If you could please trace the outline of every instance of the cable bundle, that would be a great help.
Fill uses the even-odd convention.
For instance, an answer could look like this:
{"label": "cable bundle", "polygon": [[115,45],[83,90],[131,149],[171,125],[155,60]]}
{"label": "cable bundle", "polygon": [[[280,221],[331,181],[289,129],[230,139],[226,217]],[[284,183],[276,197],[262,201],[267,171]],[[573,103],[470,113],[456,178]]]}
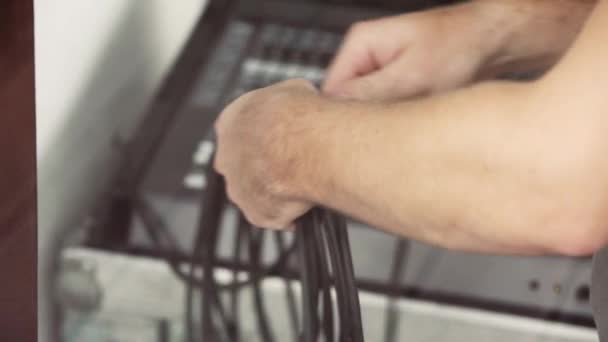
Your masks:
{"label": "cable bundle", "polygon": [[[176,256],[186,254],[178,250],[175,242],[159,215],[141,198],[136,199],[135,206],[152,241],[160,248],[170,248],[166,260],[175,274],[186,283],[186,323],[187,341],[240,341],[238,310],[241,289],[247,286],[252,289],[259,335],[263,341],[270,342],[275,341],[272,324],[266,312],[261,285],[263,279],[270,276],[278,276],[284,280],[293,341],[312,342],[320,341],[357,342],[364,341],[359,300],[355,279],[347,227],[344,218],[328,209],[315,208],[296,221],[295,239],[290,246],[286,245],[286,233],[252,228],[241,215],[236,231],[231,262],[233,272],[232,283],[220,285],[212,275],[218,266],[217,247],[220,235],[220,217],[227,202],[222,177],[212,170],[207,170],[207,186],[201,193],[201,204],[197,235],[189,263],[188,272],[183,271]],[[267,267],[262,264],[265,234],[273,234],[278,255],[275,261]],[[390,305],[388,314],[391,322],[386,325],[386,341],[393,341],[396,330],[396,309]],[[200,332],[196,333],[193,304],[197,290],[201,294],[200,317]],[[301,287],[301,309],[298,310],[295,291],[289,278],[299,278]],[[271,50],[272,54],[261,59],[281,60],[282,50]],[[258,77],[248,80],[254,84],[267,84],[271,81]],[[239,280],[238,273],[244,269],[250,274],[246,280]],[[297,257],[296,272],[289,268],[290,260]],[[193,271],[200,265],[204,276],[196,276]],[[307,57],[313,60],[322,58],[316,52]],[[228,293],[228,306],[222,300],[222,293]],[[257,47],[258,53],[265,54],[267,50]],[[162,234],[170,246],[163,246]],[[302,44],[302,35],[294,45]],[[243,255],[248,262],[243,265]],[[311,23],[315,21],[316,16],[312,16]]]}
{"label": "cable bundle", "polygon": [[[336,291],[339,326],[338,341],[363,341],[363,330],[362,326],[359,300],[355,280],[350,248],[345,220],[337,215],[327,210],[317,208],[313,210],[298,221],[296,235],[300,260],[300,268],[302,287],[303,311],[303,341],[318,341],[319,336],[323,336],[325,341],[335,341],[333,308],[330,290],[333,285]],[[322,310],[318,309],[321,301]],[[331,264],[331,275],[329,270]]]}
{"label": "cable bundle", "polygon": [[[298,220],[294,239],[288,246],[284,232],[273,232],[251,227],[241,215],[234,237],[232,256],[232,282],[219,283],[213,275],[221,260],[217,256],[217,249],[220,236],[220,219],[226,203],[223,180],[216,172],[209,172],[207,186],[202,195],[198,228],[187,271],[180,267],[178,255],[182,254],[162,219],[141,196],[134,203],[148,235],[156,247],[164,250],[167,262],[175,274],[186,283],[185,327],[188,342],[201,341],[241,341],[241,331],[238,318],[240,291],[247,286],[252,290],[258,330],[261,340],[270,342],[275,341],[271,320],[267,313],[261,284],[263,279],[269,276],[279,276],[284,280],[290,321],[294,341],[310,342],[323,341],[355,342],[364,341],[358,294],[356,286],[346,224],[344,219],[329,210],[315,208]],[[262,265],[265,234],[273,234],[278,254],[273,263],[267,266]],[[292,277],[299,277],[301,286],[301,310],[299,310],[292,282]],[[195,293],[200,293],[199,324],[195,323],[194,313]],[[297,273],[288,267],[293,257],[297,263]],[[247,279],[238,278],[241,270],[247,270]],[[247,252],[247,262],[243,263],[243,251]],[[202,276],[195,273],[197,269],[202,269]],[[332,288],[335,289],[335,302],[332,297]]]}

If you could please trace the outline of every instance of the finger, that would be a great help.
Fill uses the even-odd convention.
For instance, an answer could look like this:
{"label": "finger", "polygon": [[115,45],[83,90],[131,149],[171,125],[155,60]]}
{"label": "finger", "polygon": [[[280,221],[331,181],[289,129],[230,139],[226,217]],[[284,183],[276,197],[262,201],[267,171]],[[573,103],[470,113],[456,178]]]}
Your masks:
{"label": "finger", "polygon": [[215,151],[212,155],[213,160],[211,160],[213,169],[218,173],[224,176],[226,176],[227,167],[228,161],[226,154],[226,149],[224,145],[220,136],[217,136],[216,142]]}
{"label": "finger", "polygon": [[422,74],[417,70],[413,70],[405,65],[402,65],[408,61],[402,61],[398,60],[389,64],[385,67],[368,75],[351,80],[342,85],[340,89],[340,97],[362,100],[390,100],[408,98],[421,95],[429,91],[428,86],[429,83],[424,80],[431,76]]}
{"label": "finger", "polygon": [[238,191],[237,191],[235,186],[231,184],[230,180],[226,177],[225,184],[225,192],[226,190],[227,199],[235,205],[240,209],[242,210],[238,202],[239,202],[240,197]]}
{"label": "finger", "polygon": [[339,90],[339,85],[358,76],[367,74],[379,68],[375,60],[372,49],[365,37],[366,35],[363,31],[360,26],[355,25],[349,32],[346,37],[336,56],[328,69],[325,81],[322,88],[324,92],[331,94]]}
{"label": "finger", "polygon": [[234,202],[241,210],[248,221],[252,224],[257,227],[276,230],[281,230],[286,229],[293,225],[295,220],[311,209],[311,205],[303,202],[273,202],[253,201],[249,199],[242,200],[242,197]]}
{"label": "finger", "polygon": [[221,157],[219,153],[217,151],[213,158],[213,168],[218,174],[222,174],[221,159],[220,159]]}
{"label": "finger", "polygon": [[229,200],[236,206],[237,206],[247,221],[252,225],[256,227],[267,228],[272,225],[271,220],[264,211],[259,208],[254,201],[252,201],[243,195],[236,187],[228,185],[226,189]]}
{"label": "finger", "polygon": [[262,228],[279,229],[284,228],[283,224],[284,219],[278,216],[278,211],[273,206],[269,205],[259,198],[255,199],[250,196],[240,187],[227,183],[226,190],[229,200],[238,207],[248,222],[254,226]]}
{"label": "finger", "polygon": [[291,202],[282,208],[280,213],[276,220],[276,226],[281,227],[284,229],[293,229],[295,226],[294,220],[295,221],[300,217],[310,210],[313,206],[308,203],[300,202]]}
{"label": "finger", "polygon": [[259,225],[259,227],[268,229],[277,230],[291,230],[295,229],[295,221],[301,216],[309,210],[310,208],[290,215],[285,217],[279,217],[272,219],[268,219],[264,220],[264,222]]}
{"label": "finger", "polygon": [[265,218],[260,214],[253,210],[242,210],[242,214],[243,214],[245,218],[252,226],[260,228],[273,229],[273,225],[270,222],[270,221]]}

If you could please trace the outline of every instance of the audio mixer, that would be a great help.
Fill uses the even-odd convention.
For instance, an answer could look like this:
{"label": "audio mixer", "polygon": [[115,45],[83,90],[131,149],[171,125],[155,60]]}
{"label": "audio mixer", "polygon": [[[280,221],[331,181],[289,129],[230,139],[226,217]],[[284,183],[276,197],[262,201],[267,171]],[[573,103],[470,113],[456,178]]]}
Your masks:
{"label": "audio mixer", "polygon": [[[160,94],[156,104],[152,105],[150,122],[163,120],[163,115],[173,117],[169,125],[156,125],[161,137],[152,159],[146,164],[137,190],[153,205],[166,223],[179,246],[187,254],[194,236],[199,203],[199,193],[206,185],[205,171],[214,150],[212,123],[224,106],[245,92],[287,79],[304,78],[320,86],[328,65],[340,44],[346,28],[354,21],[386,14],[382,11],[310,4],[304,1],[246,1],[223,11],[231,12],[212,23],[197,27],[180,63],[176,64],[173,81],[178,78],[191,80],[178,87],[180,93]],[[398,288],[402,295],[586,325],[592,325],[591,310],[589,302],[590,260],[581,258],[544,257],[539,258],[492,256],[449,251],[413,241],[405,265],[405,274]],[[400,239],[353,220],[349,225],[356,276],[366,290],[379,292],[391,290],[387,285],[394,251]],[[129,219],[129,232],[119,249],[124,252],[158,257],[138,218]],[[236,209],[228,207],[222,223],[230,230],[236,218]],[[137,140],[145,145],[152,133],[142,128]],[[204,63],[189,63],[188,55],[205,55]],[[228,241],[220,241],[219,253],[229,256]],[[161,108],[171,97],[176,98],[170,110]],[[277,253],[268,247],[269,261]],[[95,247],[106,248],[103,241],[96,241]],[[209,29],[217,38],[211,45]]]}

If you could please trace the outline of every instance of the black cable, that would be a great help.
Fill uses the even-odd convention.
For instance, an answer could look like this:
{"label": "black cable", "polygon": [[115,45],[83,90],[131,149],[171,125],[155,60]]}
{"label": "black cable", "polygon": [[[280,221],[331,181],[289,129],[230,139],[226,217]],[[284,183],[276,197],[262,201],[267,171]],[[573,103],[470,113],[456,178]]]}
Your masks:
{"label": "black cable", "polygon": [[[346,223],[344,219],[329,211],[325,211],[321,214],[326,223],[326,228],[322,231],[326,234],[328,245],[327,247],[331,254],[332,268],[336,284],[336,290],[340,315],[340,341],[352,341],[356,342],[363,341],[363,331],[358,293],[356,286]],[[332,249],[336,249],[333,253]]]}
{"label": "black cable", "polygon": [[299,268],[301,281],[302,305],[303,310],[302,315],[302,329],[303,327],[302,336],[303,342],[316,342],[312,335],[313,331],[313,312],[314,304],[311,299],[312,295],[309,284],[311,283],[310,278],[310,272],[309,263],[306,261],[309,259],[308,246],[306,242],[307,228],[306,222],[299,221],[296,230],[296,240],[299,244],[297,249],[300,266]]}
{"label": "black cable", "polygon": [[321,229],[331,229],[331,227],[324,227],[316,214],[313,223],[313,227],[316,231],[314,235],[319,257],[319,276],[322,298],[322,302],[323,312],[321,321],[323,322],[323,330],[326,342],[333,342],[335,337],[334,332],[333,305],[331,294],[331,282],[329,268],[325,246],[324,236]]}
{"label": "black cable", "polygon": [[[235,341],[239,341],[240,335],[240,330],[238,325],[239,319],[239,298],[240,288],[234,285],[238,283],[239,270],[235,267],[232,271],[232,286],[229,291],[229,297],[232,319],[232,324],[230,328],[231,340]],[[233,248],[233,257],[237,264],[241,262],[241,250],[243,239],[243,234],[244,218],[239,214],[239,221],[235,228],[235,232]]]}
{"label": "black cable", "polygon": [[257,273],[258,268],[259,270],[262,255],[264,232],[256,230],[252,227],[248,232],[250,239],[249,249],[250,253],[250,261],[252,265],[252,276],[255,280],[252,285],[255,306],[259,331],[264,341],[273,342],[274,338],[268,319],[263,297],[263,292],[261,286],[261,279]]}
{"label": "black cable", "polygon": [[[314,209],[311,214],[300,219],[298,225],[307,229],[297,229],[295,238],[290,247],[280,246],[278,259],[267,268],[260,264],[263,233],[253,238],[246,232],[252,233],[251,229],[239,229],[235,238],[234,257],[239,261],[243,247],[249,247],[252,266],[252,271],[246,280],[237,279],[238,271],[234,268],[232,282],[218,285],[213,272],[218,263],[216,252],[220,233],[219,217],[226,202],[222,178],[210,171],[207,187],[201,197],[201,212],[190,258],[185,262],[178,256],[185,255],[162,220],[153,207],[135,193],[133,200],[135,211],[142,218],[143,226],[148,236],[157,248],[166,251],[164,259],[177,277],[183,281],[186,287],[186,335],[188,342],[204,340],[218,341],[222,338],[238,341],[238,293],[246,286],[257,288],[257,307],[263,300],[260,284],[263,278],[286,269],[290,255],[297,252],[301,275],[303,305],[302,322],[300,326],[292,285],[286,279],[286,292],[292,324],[296,331],[303,326],[303,336],[308,336],[305,341],[316,341],[322,334],[328,342],[334,341],[334,315],[331,294],[331,286],[335,288],[338,299],[339,320],[341,325],[339,333],[353,341],[362,341],[359,306],[345,225],[336,224],[342,219],[322,209]],[[194,320],[194,291],[201,291],[200,313],[202,333],[197,335]],[[230,310],[225,310],[220,295],[223,290],[229,291]],[[258,319],[265,320],[269,332],[270,326],[263,309],[258,308]],[[201,276],[194,275],[197,269],[202,272]],[[184,264],[188,266],[186,270],[181,268]],[[334,232],[343,229],[343,234]],[[322,312],[318,312],[320,301]],[[326,234],[327,230],[334,233]],[[281,237],[280,231],[276,236]]]}
{"label": "black cable", "polygon": [[[232,283],[219,285],[212,276],[215,263],[215,247],[218,241],[219,215],[223,206],[218,204],[222,202],[207,195],[201,209],[200,220],[188,275],[179,269],[179,262],[173,257],[167,257],[167,261],[176,274],[186,281],[186,325],[189,341],[194,341],[192,311],[193,291],[202,288],[203,296],[201,303],[201,324],[206,337],[217,338],[221,335],[236,342],[238,336],[233,332],[239,329],[235,316],[236,291],[246,285],[254,285],[254,299],[257,303],[260,331],[266,340],[273,340],[270,325],[263,307],[263,294],[259,284],[261,279],[275,271],[282,271],[286,265],[294,246],[298,242],[298,250],[305,253],[300,258],[302,276],[304,341],[317,341],[321,332],[327,341],[333,341],[333,309],[330,293],[330,281],[328,264],[332,265],[333,281],[337,296],[340,327],[340,341],[362,341],[362,331],[357,291],[355,285],[346,226],[343,219],[321,209],[315,209],[298,221],[298,229],[293,243],[288,250],[279,250],[279,259],[268,268],[264,268],[259,264],[260,252],[258,244],[261,237],[245,239],[253,253],[251,257],[252,271],[247,281],[240,281],[233,277]],[[154,210],[141,199],[136,206],[151,239],[158,246],[163,245],[160,233],[164,234],[170,249],[178,249],[160,217],[154,217]],[[228,317],[219,297],[219,290],[230,290],[232,294],[232,317]],[[217,207],[214,225],[204,220],[211,212],[206,206]],[[201,280],[193,274],[197,264],[203,264],[203,276]],[[323,316],[319,317],[319,300],[322,300]],[[213,324],[214,316],[221,324]],[[241,228],[244,232],[250,232],[250,228]],[[329,252],[329,263],[325,255]],[[241,248],[235,246],[236,252]],[[167,253],[171,256],[177,253]]]}
{"label": "black cable", "polygon": [[[399,286],[405,270],[406,259],[409,252],[410,246],[409,240],[399,239],[396,243],[389,283],[396,288]],[[398,293],[389,296],[389,302],[386,309],[386,314],[384,340],[386,342],[393,342],[397,341],[399,313],[395,303]]]}
{"label": "black cable", "polygon": [[[191,260],[189,269],[187,273],[181,270],[179,262],[175,256],[178,248],[160,217],[146,201],[139,196],[135,201],[135,207],[136,211],[142,219],[144,228],[150,238],[158,248],[166,248],[170,250],[166,255],[165,260],[169,265],[174,274],[184,281],[186,285],[185,319],[186,323],[185,327],[188,341],[195,341],[192,304],[194,299],[194,290],[202,290],[206,286],[204,281],[206,278],[199,279],[193,274],[197,264]],[[204,292],[211,296],[214,304],[226,328],[228,335],[232,331],[233,319],[228,319],[217,292],[217,284],[213,284],[214,291],[210,292]],[[204,246],[204,243],[209,241],[209,237],[202,233],[209,231],[203,229],[199,229],[195,238],[195,244],[192,255],[193,259],[203,251],[209,250],[209,246]],[[159,232],[165,234],[165,239],[169,240],[169,247],[164,247]],[[212,242],[213,245],[217,244]]]}
{"label": "black cable", "polygon": [[[195,338],[198,336],[195,332],[194,324],[193,311],[194,291],[195,287],[192,281],[185,282],[186,287],[185,292],[185,324],[186,338],[187,342],[195,342],[199,339]],[[192,255],[194,256],[200,249],[201,233],[202,232],[198,231],[195,240],[195,245],[193,249]],[[194,272],[195,266],[194,262],[190,262],[189,265],[188,275],[188,279],[194,279]],[[180,270],[177,267],[176,270]],[[181,274],[178,271],[177,274]]]}
{"label": "black cable", "polygon": [[[142,197],[135,198],[134,211],[142,220],[144,230],[157,249],[165,251],[163,259],[168,263],[173,273],[180,279],[186,283],[190,282],[194,287],[203,287],[203,278],[189,275],[187,271],[183,271],[180,267],[180,261],[177,255],[183,255],[186,253],[180,250],[176,244],[170,242],[175,240],[172,236],[163,220],[153,207]],[[260,271],[261,276],[265,277],[278,272],[285,267],[290,255],[296,248],[295,243],[293,243],[282,252],[274,263]],[[230,290],[249,285],[254,281],[251,278],[225,284],[218,284],[218,289],[223,290]],[[163,245],[162,239],[159,234],[163,234],[169,242],[168,246]],[[197,236],[194,241],[198,241]]]}
{"label": "black cable", "polygon": [[198,223],[198,230],[201,238],[197,245],[198,249],[192,255],[192,268],[196,263],[197,259],[203,264],[203,281],[201,301],[201,315],[202,335],[205,340],[218,340],[218,333],[213,323],[214,305],[217,311],[222,317],[222,321],[225,322],[225,312],[218,294],[214,276],[215,266],[215,257],[220,225],[221,214],[223,211],[225,200],[224,184],[223,179],[219,174],[211,171],[207,173],[207,187],[201,194],[201,206]]}
{"label": "black cable", "polygon": [[[189,274],[182,271],[178,260],[175,258],[177,247],[161,218],[143,198],[137,198],[136,210],[142,219],[144,227],[150,238],[158,248],[166,248],[170,250],[165,259],[174,273],[186,283],[185,326],[189,342],[195,340],[192,304],[195,290],[201,290],[203,295],[211,298],[222,326],[224,327],[224,334],[228,336],[228,340],[237,340],[235,309],[232,310],[232,318],[228,316],[221,302],[218,292],[220,290],[229,290],[235,294],[241,287],[252,283],[255,279],[248,279],[244,281],[234,281],[230,284],[222,285],[217,284],[212,276],[212,285],[205,285],[205,280],[209,280],[208,277],[195,277],[194,272],[197,262],[190,262]],[[207,229],[203,227],[197,231],[192,256],[199,255],[201,251],[211,251],[210,255],[206,253],[200,260],[208,258],[213,259],[214,252],[211,246],[217,246],[217,237],[213,230],[218,228]],[[267,269],[259,272],[259,276],[265,276],[282,267],[288,255],[295,246],[290,246],[277,262]],[[164,247],[160,235],[161,231],[170,242],[168,247]],[[212,232],[212,236],[202,234]],[[209,331],[209,320],[206,325]]]}
{"label": "black cable", "polygon": [[[339,341],[363,341],[363,334],[358,296],[355,282],[345,221],[341,218],[326,210],[317,208],[297,220],[296,236],[298,244],[303,304],[303,338],[304,342],[317,341],[320,329],[327,340],[333,340],[333,310],[329,297],[328,284],[323,282],[329,280],[328,262],[322,262],[328,251],[333,273],[333,282],[336,290],[337,304],[339,316]],[[324,292],[322,319],[325,323],[319,328],[318,300],[320,292]]]}
{"label": "black cable", "polygon": [[310,324],[309,328],[311,333],[311,338],[315,341],[317,341],[320,330],[319,308],[318,310],[320,288],[319,287],[319,274],[320,272],[318,260],[319,255],[318,246],[316,243],[315,238],[316,231],[314,223],[314,217],[307,216],[302,219],[306,224],[304,228],[300,229],[304,231],[304,247],[307,252],[307,256],[304,262],[309,271],[308,273],[309,281],[310,282],[301,284],[304,287],[308,287],[310,306]]}
{"label": "black cable", "polygon": [[170,322],[166,319],[160,319],[157,324],[157,341],[160,342],[170,342],[171,337],[170,336]]}
{"label": "black cable", "polygon": [[363,341],[363,328],[361,316],[361,311],[357,287],[356,286],[354,270],[346,221],[342,218],[333,213],[328,213],[333,225],[335,225],[335,230],[339,240],[339,247],[341,247],[343,260],[343,264],[345,272],[345,282],[347,285],[347,291],[349,299],[350,318],[352,326],[350,333],[351,339],[348,341]]}
{"label": "black cable", "polygon": [[[202,263],[203,285],[199,290],[201,294],[200,303],[200,316],[202,336],[202,340],[217,340],[218,336],[213,323],[213,313],[209,298],[214,295],[214,289],[213,285],[214,271],[213,259],[209,259],[212,253],[208,253],[210,244],[216,241],[208,241],[214,237],[210,237],[213,233],[209,234],[200,234],[202,235],[199,262]],[[204,228],[200,230],[204,232]]]}
{"label": "black cable", "polygon": [[[279,240],[282,233],[275,233],[279,258],[271,267],[263,267],[261,262],[264,232],[246,228],[240,223],[235,237],[234,256],[239,262],[241,245],[248,246],[251,270],[248,280],[242,281],[237,279],[238,272],[234,269],[232,283],[218,285],[213,274],[216,263],[216,249],[219,238],[219,214],[225,201],[222,178],[210,170],[208,177],[207,188],[201,198],[201,211],[195,244],[190,261],[189,274],[183,274],[175,257],[166,258],[172,269],[187,285],[187,319],[192,323],[192,302],[194,289],[201,289],[201,315],[202,339],[216,341],[221,339],[238,340],[238,322],[236,318],[238,302],[238,292],[246,285],[252,286],[259,331],[264,341],[273,341],[274,339],[266,312],[261,284],[262,278],[270,274],[284,271],[296,243],[299,257],[302,291],[302,341],[317,342],[321,335],[329,342],[334,341],[334,317],[331,287],[335,287],[339,319],[339,341],[363,341],[363,336],[359,304],[345,220],[324,209],[315,209],[297,221],[298,228],[292,247],[286,250]],[[151,219],[149,210],[142,210],[144,225],[154,243],[160,246],[162,242],[160,235],[164,234],[171,248],[177,249],[162,220]],[[291,325],[297,329],[298,318],[292,289],[286,281],[286,292],[291,319]],[[226,314],[219,294],[219,290],[229,290],[231,318]],[[196,264],[202,264],[203,278],[198,278],[193,275]],[[329,265],[333,269],[330,277]],[[189,334],[190,342],[194,334]]]}
{"label": "black cable", "polygon": [[339,317],[340,335],[339,340],[343,341],[343,336],[350,328],[346,320],[349,315],[348,308],[348,296],[345,290],[348,286],[345,282],[344,271],[339,255],[340,251],[338,247],[338,242],[334,228],[330,226],[324,217],[323,221],[325,224],[323,231],[325,235],[325,239],[330,256],[330,260],[332,265],[332,273],[336,289],[337,306]]}
{"label": "black cable", "polygon": [[[289,315],[293,340],[297,341],[299,337],[298,333],[300,329],[299,322],[299,318],[296,300],[292,282],[289,278],[283,277],[285,287],[285,291],[288,313]],[[284,237],[284,233],[279,231],[274,231],[275,242],[278,253],[283,254],[286,250],[286,245]],[[288,266],[288,262],[287,260],[286,266]]]}

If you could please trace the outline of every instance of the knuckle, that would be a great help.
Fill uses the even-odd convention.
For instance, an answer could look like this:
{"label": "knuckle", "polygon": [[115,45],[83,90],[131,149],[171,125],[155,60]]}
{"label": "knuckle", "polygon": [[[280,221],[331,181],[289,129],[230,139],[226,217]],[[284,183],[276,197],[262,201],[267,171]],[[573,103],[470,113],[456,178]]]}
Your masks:
{"label": "knuckle", "polygon": [[347,37],[350,36],[358,37],[372,33],[372,31],[375,31],[378,26],[377,24],[381,23],[383,19],[371,19],[369,20],[365,20],[359,21],[351,25],[347,32]]}
{"label": "knuckle", "polygon": [[216,156],[213,162],[213,168],[216,172],[221,174],[222,172],[222,170],[220,162],[218,159],[218,157]]}
{"label": "knuckle", "polygon": [[222,134],[224,125],[223,124],[224,120],[223,119],[223,115],[220,115],[215,121],[213,125],[214,130],[218,136]]}
{"label": "knuckle", "polygon": [[263,107],[268,105],[269,101],[277,97],[277,95],[283,93],[280,91],[276,91],[281,88],[277,84],[268,88],[257,89],[252,92],[247,94],[248,97],[245,105],[247,110],[252,110],[252,108],[256,108]]}
{"label": "knuckle", "polygon": [[226,186],[226,194],[230,200],[231,201],[236,205],[239,207],[240,207],[239,203],[239,198],[234,186],[233,187],[227,179]]}
{"label": "knuckle", "polygon": [[286,81],[286,85],[287,85],[298,88],[304,87],[306,88],[310,88],[312,87],[312,83],[309,81],[303,78],[294,78],[296,79],[291,79]]}
{"label": "knuckle", "polygon": [[246,220],[254,227],[266,228],[273,225],[272,219],[269,218],[261,212],[256,208],[249,205],[234,203],[238,206]]}
{"label": "knuckle", "polygon": [[212,161],[212,166],[215,171],[221,174],[222,174],[225,169],[226,162],[225,159],[225,155],[224,151],[218,148],[216,151]]}
{"label": "knuckle", "polygon": [[264,228],[266,228],[276,230],[281,230],[287,227],[287,226],[288,225],[281,221],[269,221],[268,224],[268,226]]}
{"label": "knuckle", "polygon": [[355,37],[360,35],[367,31],[367,30],[369,26],[369,22],[365,21],[359,21],[350,26],[348,30],[347,35],[349,37]]}
{"label": "knuckle", "polygon": [[245,216],[247,220],[252,226],[257,227],[263,227],[262,223],[263,223],[262,221],[257,218],[255,218],[248,214],[245,214]]}
{"label": "knuckle", "polygon": [[257,105],[265,108],[264,112],[268,113],[269,112],[273,112],[279,108],[282,108],[284,103],[289,102],[290,95],[290,91],[292,86],[288,84],[284,84],[282,89],[275,89],[278,91],[274,91],[268,94],[262,99],[261,98]]}
{"label": "knuckle", "polygon": [[244,93],[237,98],[236,98],[235,102],[245,102],[258,95],[260,91],[259,89],[252,89],[254,90],[250,90]]}
{"label": "knuckle", "polygon": [[263,216],[263,218],[270,221],[279,219],[280,216],[278,211],[274,208],[271,206],[266,207],[261,213]]}
{"label": "knuckle", "polygon": [[256,213],[250,212],[244,212],[244,214],[246,218],[253,226],[263,228],[267,228],[268,220],[265,219],[260,215]]}
{"label": "knuckle", "polygon": [[251,210],[247,210],[243,212],[247,220],[254,226],[262,228],[273,229],[283,229],[283,224],[282,220],[275,215],[271,215],[268,211],[263,212],[258,210],[253,209]]}
{"label": "knuckle", "polygon": [[244,210],[241,207],[241,212],[244,217],[245,218],[247,222],[253,226],[257,226],[257,220],[253,218],[249,212]]}
{"label": "knuckle", "polygon": [[264,192],[274,197],[284,197],[289,194],[288,188],[285,184],[285,182],[283,179],[285,176],[277,172],[276,174],[272,175],[273,180],[268,182],[264,184]]}
{"label": "knuckle", "polygon": [[253,105],[253,107],[257,106],[264,97],[264,93],[263,89],[257,89],[248,92],[242,95],[238,98],[228,107],[234,110],[237,110],[239,114],[243,114],[243,112],[247,112]]}
{"label": "knuckle", "polygon": [[[331,74],[327,79],[327,81],[323,84],[322,88],[323,92],[327,94],[332,95],[342,96],[347,89],[347,84],[349,83],[342,81],[338,81],[335,79],[331,77]],[[342,61],[340,60],[336,60],[336,65],[338,65],[338,63],[342,63]]]}
{"label": "knuckle", "polygon": [[259,227],[276,230],[278,230],[282,229],[286,227],[286,225],[284,221],[278,218],[270,219],[272,218],[264,218],[260,220]]}

